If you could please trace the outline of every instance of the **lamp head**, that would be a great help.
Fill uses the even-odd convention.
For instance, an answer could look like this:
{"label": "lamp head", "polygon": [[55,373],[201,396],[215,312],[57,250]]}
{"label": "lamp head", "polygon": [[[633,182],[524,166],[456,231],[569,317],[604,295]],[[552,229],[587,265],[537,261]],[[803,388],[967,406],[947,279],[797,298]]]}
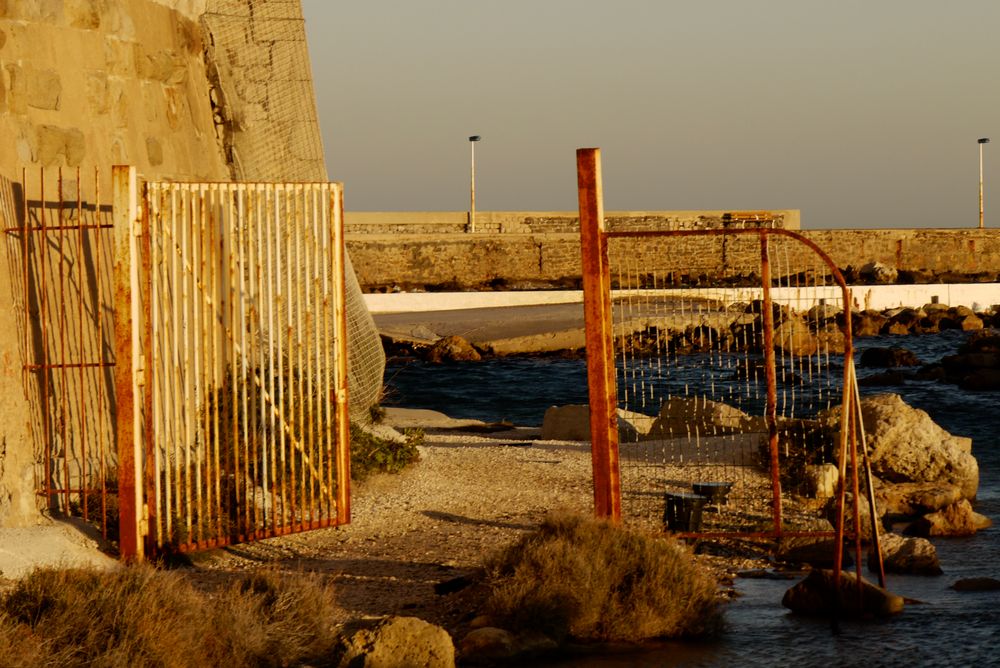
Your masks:
{"label": "lamp head", "polygon": [[990,138],[980,138],[976,141],[980,144],[985,144],[990,142]]}
{"label": "lamp head", "polygon": [[481,140],[481,136],[477,135],[473,135],[468,138],[470,142],[477,142]]}

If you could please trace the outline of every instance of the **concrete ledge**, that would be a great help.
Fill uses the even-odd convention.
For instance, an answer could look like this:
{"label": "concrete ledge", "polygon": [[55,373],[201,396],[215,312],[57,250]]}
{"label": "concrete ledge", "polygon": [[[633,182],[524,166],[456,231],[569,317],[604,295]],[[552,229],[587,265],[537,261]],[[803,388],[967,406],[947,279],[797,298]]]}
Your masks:
{"label": "concrete ledge", "polygon": [[[488,308],[580,303],[583,298],[581,290],[561,291],[519,291],[364,294],[365,301],[371,313],[411,313]],[[873,285],[852,286],[852,294],[857,308],[881,310],[905,306],[916,307],[929,303],[936,297],[940,303],[952,306],[980,307],[984,309],[1000,303],[1000,283],[959,284]],[[809,309],[819,298],[840,299],[839,288],[813,289],[780,288],[772,290],[772,297],[778,302],[800,309]],[[736,302],[748,301],[760,298],[760,289],[748,288],[719,288],[708,290],[657,290],[654,294],[665,296],[697,293],[701,297]]]}

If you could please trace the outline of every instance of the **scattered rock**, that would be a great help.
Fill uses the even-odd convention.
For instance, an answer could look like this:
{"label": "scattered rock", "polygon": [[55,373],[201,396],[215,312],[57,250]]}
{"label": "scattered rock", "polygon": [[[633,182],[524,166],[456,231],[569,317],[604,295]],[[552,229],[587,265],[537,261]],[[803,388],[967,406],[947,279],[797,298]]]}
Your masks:
{"label": "scattered rock", "polygon": [[874,387],[897,386],[905,384],[908,379],[908,374],[898,371],[890,371],[888,372],[878,373],[858,379],[859,385],[865,387]]}
{"label": "scattered rock", "polygon": [[494,627],[481,627],[471,631],[459,642],[458,653],[463,662],[493,661],[511,659],[520,652],[516,637],[509,631]]}
{"label": "scattered rock", "polygon": [[836,465],[829,463],[824,464],[808,465],[804,467],[805,482],[807,490],[815,498],[822,499],[831,498],[835,495],[839,478],[839,471]]}
{"label": "scattered rock", "polygon": [[455,649],[451,638],[445,630],[418,618],[393,616],[383,619],[372,628],[359,630],[344,641],[344,652],[338,665],[342,668],[396,668],[400,666],[411,666],[415,668],[453,668],[455,664]]}
{"label": "scattered rock", "polygon": [[[907,537],[892,533],[880,535],[880,544],[883,555],[883,562],[886,572],[905,574],[924,575],[939,575],[943,573],[934,545],[924,538],[916,537]],[[877,562],[875,553],[870,551],[868,560],[869,570],[877,570]]]}
{"label": "scattered rock", "polygon": [[920,366],[921,362],[912,351],[898,346],[889,347],[875,347],[864,350],[860,358],[860,366],[875,368],[893,368],[907,366]]}
{"label": "scattered rock", "polygon": [[996,591],[1000,590],[1000,580],[988,577],[971,578],[961,579],[952,584],[950,588],[956,591],[970,592]]}
{"label": "scattered rock", "polygon": [[839,590],[835,590],[833,571],[816,569],[810,572],[803,581],[797,584],[786,592],[782,600],[782,605],[799,614],[818,616],[833,616],[849,618],[887,617],[902,612],[904,605],[904,599],[862,579],[861,597],[858,593],[857,575],[843,570],[840,575]]}
{"label": "scattered rock", "polygon": [[477,578],[466,575],[462,575],[439,582],[434,585],[434,593],[440,595],[446,595],[460,591],[477,583]]}
{"label": "scattered rock", "polygon": [[930,537],[935,536],[966,536],[973,535],[978,531],[992,526],[992,521],[985,516],[975,512],[968,500],[963,499],[939,511],[925,515],[917,520],[907,527],[906,533],[910,535]]}
{"label": "scattered rock", "polygon": [[810,330],[806,322],[800,315],[789,315],[779,324],[775,327],[773,335],[774,345],[776,349],[792,356],[805,356],[815,354],[819,347],[818,339]]}
{"label": "scattered rock", "polygon": [[[889,322],[889,318],[877,311],[866,310],[862,312],[851,312],[851,319],[852,335],[855,337],[875,336],[884,333],[883,330]],[[903,333],[909,333],[908,329]]]}
{"label": "scattered rock", "polygon": [[439,363],[447,361],[478,361],[482,359],[481,355],[472,344],[462,337],[457,335],[443,337],[433,344],[427,354],[427,360],[433,363]]}
{"label": "scattered rock", "polygon": [[883,264],[879,262],[870,262],[859,268],[859,276],[864,282],[872,284],[893,284],[897,281],[899,273],[896,269]]}

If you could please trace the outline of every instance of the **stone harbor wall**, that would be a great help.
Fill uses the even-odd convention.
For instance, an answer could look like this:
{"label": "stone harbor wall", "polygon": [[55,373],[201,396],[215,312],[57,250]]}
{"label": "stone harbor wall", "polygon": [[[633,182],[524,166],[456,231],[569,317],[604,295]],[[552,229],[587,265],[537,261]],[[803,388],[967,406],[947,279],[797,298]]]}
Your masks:
{"label": "stone harbor wall", "polygon": [[[47,200],[56,200],[57,171],[63,169],[63,201],[93,203],[98,188],[102,205],[111,203],[111,165],[134,164],[143,177],[179,180],[326,180],[300,0],[0,0],[0,187],[0,222],[6,229],[19,226],[18,184],[25,169],[31,198],[41,167],[46,169]],[[0,266],[0,527],[31,524],[39,520],[35,467],[40,445],[31,439],[20,331],[15,305],[22,259],[14,244]]]}
{"label": "stone harbor wall", "polygon": [[[363,226],[349,227],[348,246],[365,292],[421,288],[454,290],[576,288],[580,285],[580,242],[577,232],[546,232],[542,226],[535,233],[447,232],[416,234],[392,233]],[[826,251],[851,282],[919,283],[994,282],[1000,275],[1000,229],[902,229],[898,230],[801,230],[802,234]],[[665,263],[686,268],[678,279],[687,284],[703,284],[716,278],[733,278],[759,270],[759,245],[748,239],[738,242],[717,237],[684,237],[654,244],[641,240],[618,240],[638,266],[652,269]],[[813,254],[805,245],[783,244],[790,254],[781,258],[783,266],[805,268],[817,266]]]}

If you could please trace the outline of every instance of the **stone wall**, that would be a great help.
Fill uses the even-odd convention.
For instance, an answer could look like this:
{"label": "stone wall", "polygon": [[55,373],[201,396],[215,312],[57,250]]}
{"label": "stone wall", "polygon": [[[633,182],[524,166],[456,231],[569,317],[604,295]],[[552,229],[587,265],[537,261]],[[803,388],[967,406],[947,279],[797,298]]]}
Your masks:
{"label": "stone wall", "polygon": [[[703,229],[735,227],[771,227],[798,230],[801,212],[794,210],[755,211],[699,210],[695,211],[609,211],[604,215],[610,226],[627,226],[631,229]],[[408,234],[440,234],[465,232],[470,230],[469,212],[346,212],[345,227],[349,235]],[[578,213],[563,211],[477,211],[474,231],[478,233],[507,234],[578,233]]]}
{"label": "stone wall", "polygon": [[[210,179],[228,178],[229,170],[216,134],[206,75],[201,25],[170,7],[147,0],[92,1],[0,1],[0,128],[0,174],[14,178],[22,166],[103,168],[107,173],[111,164],[135,164],[145,176]],[[106,175],[103,185],[110,186],[110,174]]]}
{"label": "stone wall", "polygon": [[[370,291],[424,287],[455,289],[523,289],[580,286],[580,247],[578,234],[475,234],[401,235],[349,235],[348,243],[363,289]],[[943,282],[996,280],[1000,271],[1000,230],[961,229],[925,229],[917,230],[802,230],[802,234],[827,252],[835,264],[852,278],[856,270],[870,262],[878,262],[900,270],[902,281],[927,282],[935,279]],[[679,267],[685,280],[697,280],[701,277],[737,277],[759,272],[760,247],[755,240],[718,237],[677,237],[658,240],[616,240],[611,249],[640,268],[668,270]],[[773,252],[775,273],[819,268],[815,254],[804,245],[780,242],[780,251]]]}

